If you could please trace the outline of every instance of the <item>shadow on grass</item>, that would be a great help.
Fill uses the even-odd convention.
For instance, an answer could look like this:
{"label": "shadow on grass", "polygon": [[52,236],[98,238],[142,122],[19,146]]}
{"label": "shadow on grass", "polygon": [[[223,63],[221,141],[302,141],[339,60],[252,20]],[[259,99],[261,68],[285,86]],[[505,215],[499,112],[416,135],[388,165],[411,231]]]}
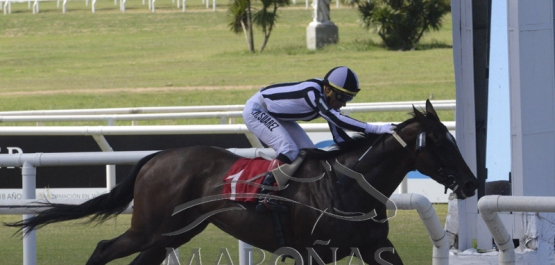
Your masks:
{"label": "shadow on grass", "polygon": [[446,43],[435,40],[433,40],[429,43],[426,43],[418,44],[416,48],[416,50],[422,50],[441,49],[451,49],[452,47],[452,45],[446,44]]}
{"label": "shadow on grass", "polygon": [[[326,53],[349,52],[361,52],[390,50],[381,42],[376,42],[372,39],[358,39],[348,42],[340,42],[332,45],[328,45],[316,50],[311,50],[307,49],[306,45],[296,44],[291,44],[280,46],[272,46],[270,42],[263,52],[257,51],[254,53],[249,52],[246,48],[240,51],[226,52],[220,55],[233,56],[244,56],[251,55],[249,56],[266,55],[298,55],[321,54]],[[436,40],[432,40],[431,42],[418,44],[414,50],[450,49],[453,46]]]}

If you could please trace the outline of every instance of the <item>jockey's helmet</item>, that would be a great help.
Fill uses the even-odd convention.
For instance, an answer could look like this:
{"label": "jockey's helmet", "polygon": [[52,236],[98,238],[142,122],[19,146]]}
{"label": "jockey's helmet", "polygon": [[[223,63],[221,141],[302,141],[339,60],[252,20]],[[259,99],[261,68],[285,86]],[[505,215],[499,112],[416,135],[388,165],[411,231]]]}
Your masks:
{"label": "jockey's helmet", "polygon": [[339,66],[332,69],[325,75],[324,80],[325,84],[330,86],[337,96],[343,96],[343,101],[349,101],[360,91],[358,78],[356,74],[352,70],[347,67],[343,66]]}

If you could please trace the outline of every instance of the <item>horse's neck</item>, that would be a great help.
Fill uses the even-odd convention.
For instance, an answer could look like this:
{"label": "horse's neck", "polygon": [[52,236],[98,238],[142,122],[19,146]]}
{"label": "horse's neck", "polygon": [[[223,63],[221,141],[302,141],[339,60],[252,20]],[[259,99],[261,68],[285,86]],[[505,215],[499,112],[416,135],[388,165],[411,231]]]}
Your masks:
{"label": "horse's neck", "polygon": [[406,149],[392,137],[381,146],[376,146],[374,152],[368,154],[371,156],[366,164],[359,172],[363,173],[366,181],[377,190],[388,197],[395,191],[406,175],[409,171],[414,170],[414,165],[411,158],[410,151]]}

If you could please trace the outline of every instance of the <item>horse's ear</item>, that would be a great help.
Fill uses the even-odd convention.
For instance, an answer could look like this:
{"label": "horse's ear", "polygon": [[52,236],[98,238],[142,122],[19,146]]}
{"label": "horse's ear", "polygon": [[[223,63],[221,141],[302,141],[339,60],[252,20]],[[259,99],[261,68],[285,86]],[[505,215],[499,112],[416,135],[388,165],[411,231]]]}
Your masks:
{"label": "horse's ear", "polygon": [[428,118],[432,118],[434,120],[439,121],[439,117],[438,116],[429,99],[427,99],[426,102],[426,115]]}
{"label": "horse's ear", "polygon": [[413,104],[413,109],[414,115],[418,120],[423,121],[426,119],[425,115],[414,107],[414,106]]}

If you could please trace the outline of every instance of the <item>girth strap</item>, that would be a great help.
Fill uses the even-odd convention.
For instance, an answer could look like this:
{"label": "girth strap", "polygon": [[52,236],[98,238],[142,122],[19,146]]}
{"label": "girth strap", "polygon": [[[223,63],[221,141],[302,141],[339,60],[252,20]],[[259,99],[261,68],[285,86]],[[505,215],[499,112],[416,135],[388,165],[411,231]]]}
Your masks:
{"label": "girth strap", "polygon": [[284,247],[285,245],[285,240],[281,222],[280,213],[277,211],[272,211],[271,215],[272,215],[271,219],[272,219],[274,230],[279,248]]}

